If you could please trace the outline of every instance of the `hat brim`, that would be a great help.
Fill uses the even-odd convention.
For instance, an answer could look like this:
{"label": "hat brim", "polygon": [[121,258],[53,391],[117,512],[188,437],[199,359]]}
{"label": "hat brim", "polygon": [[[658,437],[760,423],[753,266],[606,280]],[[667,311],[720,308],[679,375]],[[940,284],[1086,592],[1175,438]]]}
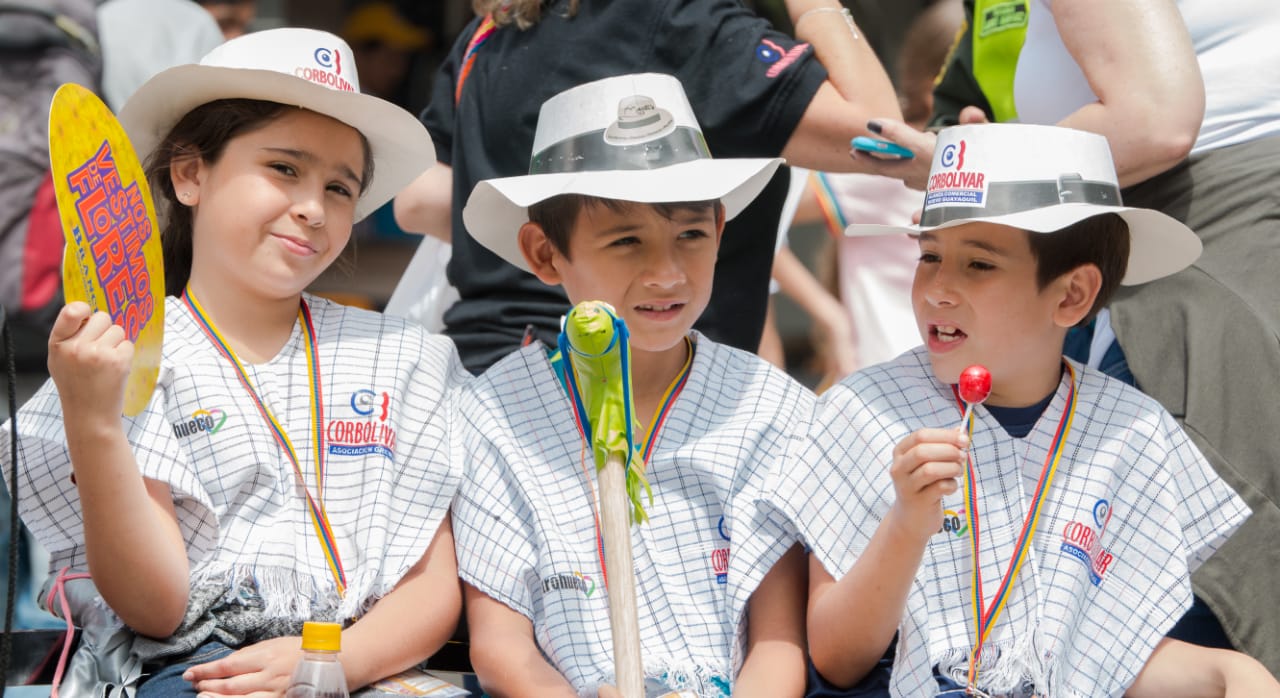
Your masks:
{"label": "hat brim", "polygon": [[369,143],[374,164],[374,176],[355,206],[355,220],[359,221],[387,202],[425,170],[437,162],[429,134],[416,117],[394,104],[370,95],[329,89],[294,76],[274,71],[189,64],[168,69],[151,78],[132,95],[118,115],[141,161],[145,163],[155,149],[183,116],[196,107],[220,99],[255,99],[304,108],[336,119],[358,130]]}
{"label": "hat brim", "polygon": [[665,203],[718,200],[726,207],[726,220],[735,217],[763,190],[783,159],[731,159],[701,159],[650,170],[587,171],[518,176],[481,181],[472,192],[463,211],[463,221],[468,232],[480,243],[508,262],[525,271],[529,268],[519,248],[517,232],[528,220],[527,207],[561,194],[577,194],[601,198],[644,203]]}
{"label": "hat brim", "polygon": [[1184,269],[1198,258],[1202,250],[1201,240],[1183,223],[1161,212],[1150,209],[1078,203],[1068,203],[996,216],[956,219],[932,227],[855,224],[846,227],[845,235],[853,237],[887,235],[896,233],[914,235],[930,230],[939,230],[977,222],[984,222],[1012,227],[1039,233],[1053,232],[1090,217],[1111,213],[1119,215],[1128,224],[1130,235],[1130,254],[1125,276],[1120,282],[1124,285],[1134,285],[1148,282]]}

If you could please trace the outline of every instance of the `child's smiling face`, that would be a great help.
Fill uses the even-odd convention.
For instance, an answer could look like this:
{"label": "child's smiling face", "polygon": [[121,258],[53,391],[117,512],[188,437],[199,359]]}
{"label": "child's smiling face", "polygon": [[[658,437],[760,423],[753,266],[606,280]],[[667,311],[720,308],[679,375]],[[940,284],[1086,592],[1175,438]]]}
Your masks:
{"label": "child's smiling face", "polygon": [[1024,230],[989,223],[977,222],[923,233],[919,240],[921,255],[913,282],[912,299],[917,325],[926,346],[935,376],[944,383],[956,383],[962,370],[973,363],[987,366],[994,380],[989,404],[1021,407],[1043,399],[1057,379],[1066,329],[1079,319],[1062,312],[1067,274],[1041,288],[1037,281],[1037,263]]}
{"label": "child's smiling face", "polygon": [[175,190],[187,193],[194,208],[192,282],[239,285],[267,298],[286,297],[301,292],[343,251],[351,234],[365,156],[359,133],[348,125],[310,111],[291,108],[265,125],[231,139],[216,161],[199,160],[187,165],[174,165],[191,176],[183,181],[175,180]]}

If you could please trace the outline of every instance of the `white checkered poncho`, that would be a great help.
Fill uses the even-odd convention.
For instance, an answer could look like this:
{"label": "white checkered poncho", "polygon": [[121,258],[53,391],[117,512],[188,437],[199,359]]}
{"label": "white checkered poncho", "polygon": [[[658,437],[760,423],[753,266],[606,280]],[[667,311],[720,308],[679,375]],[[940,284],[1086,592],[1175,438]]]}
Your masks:
{"label": "white checkered poncho", "polygon": [[[451,342],[396,319],[307,296],[318,338],[327,451],[324,501],[347,576],[348,590],[341,602],[317,539],[299,480],[230,365],[203,334],[181,300],[166,298],[163,355],[157,388],[147,409],[124,424],[142,474],[170,486],[190,561],[192,590],[222,587],[230,594],[257,594],[265,617],[288,620],[353,619],[394,586],[426,550],[445,514],[461,478],[461,467],[448,459],[450,398],[468,377]],[[80,506],[67,451],[58,397],[51,381],[20,410],[20,507],[23,520],[52,555],[52,570],[87,571]],[[308,372],[301,327],[297,326],[276,358],[246,368],[259,393],[287,430],[315,494],[315,461],[310,436]],[[9,456],[7,426],[0,451]]]}
{"label": "white checkered poncho", "polygon": [[[632,529],[642,652],[646,674],[669,687],[691,690],[700,696],[723,696],[743,657],[746,600],[778,558],[797,541],[794,531],[774,512],[772,518],[755,507],[767,473],[796,455],[812,415],[813,394],[757,357],[699,337],[690,376],[658,435],[646,472],[654,494],[647,522]],[[536,642],[550,663],[577,689],[593,696],[596,685],[613,679],[612,641],[593,516],[594,462],[581,437],[564,390],[542,347],[534,346],[512,354],[480,376],[460,397],[457,423],[461,452],[469,467],[453,511],[461,578],[532,620]]]}
{"label": "white checkered poncho", "polygon": [[[1078,366],[1077,413],[1028,558],[984,647],[978,686],[994,695],[1105,696],[1119,696],[1131,684],[1156,645],[1192,602],[1189,574],[1224,542],[1249,513],[1245,504],[1214,472],[1173,420],[1153,399],[1100,373]],[[786,512],[824,566],[837,579],[850,571],[895,497],[889,471],[894,446],[913,430],[958,425],[961,414],[951,388],[935,380],[924,349],[854,374],[821,397],[812,440],[799,466],[777,471],[770,500]],[[943,500],[944,515],[950,524],[932,538],[909,594],[892,675],[891,694],[912,697],[936,694],[934,667],[964,684],[973,634],[971,551],[964,523],[962,496],[958,493]],[[977,474],[981,519],[984,604],[990,603],[1003,575],[1068,396],[1068,375],[1065,371],[1059,389],[1031,433],[1023,439],[1010,437],[984,407],[978,407],[971,448]]]}

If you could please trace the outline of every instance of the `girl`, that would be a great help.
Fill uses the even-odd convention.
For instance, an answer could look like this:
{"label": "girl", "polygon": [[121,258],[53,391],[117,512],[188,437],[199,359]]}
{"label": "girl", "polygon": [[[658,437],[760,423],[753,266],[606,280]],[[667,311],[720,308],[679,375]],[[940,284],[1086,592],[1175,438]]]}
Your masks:
{"label": "girl", "polygon": [[64,307],[49,338],[51,382],[20,411],[24,520],[51,553],[58,587],[78,572],[92,575],[66,584],[72,616],[85,630],[63,693],[74,695],[138,686],[138,696],[280,694],[300,654],[298,634],[304,619],[343,621],[342,659],[351,688],[362,686],[428,658],[449,637],[461,609],[448,507],[460,477],[447,450],[449,397],[465,376],[451,343],[389,318],[337,305],[302,292],[345,248],[353,223],[377,208],[435,159],[430,138],[412,114],[360,92],[349,47],[331,33],[283,28],[244,36],[215,49],[198,64],[169,69],[144,84],[120,113],[157,195],[166,270],[165,340],[159,380],[148,407],[134,418],[119,419],[133,346],[108,316],[77,302]]}

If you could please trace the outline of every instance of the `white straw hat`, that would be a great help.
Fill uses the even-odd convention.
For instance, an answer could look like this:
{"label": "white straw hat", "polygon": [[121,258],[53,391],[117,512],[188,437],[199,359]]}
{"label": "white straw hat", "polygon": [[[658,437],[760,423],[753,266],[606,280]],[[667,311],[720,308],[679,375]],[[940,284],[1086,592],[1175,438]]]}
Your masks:
{"label": "white straw hat", "polygon": [[648,203],[718,200],[725,206],[727,218],[733,218],[759,194],[783,160],[779,159],[712,158],[680,82],[672,76],[659,74],[629,74],[574,87],[547,100],[540,109],[528,175],[485,180],[476,184],[463,211],[464,226],[475,239],[511,264],[529,270],[518,246],[518,229],[528,220],[527,207],[560,194],[577,194],[617,200]]}
{"label": "white straw hat", "polygon": [[854,236],[900,233],[912,234],[982,221],[1040,233],[1050,233],[1090,217],[1110,213],[1117,214],[1128,224],[1131,242],[1128,266],[1121,284],[1132,285],[1154,280],[1185,268],[1199,257],[1202,247],[1200,240],[1185,224],[1156,210],[1123,206],[1115,170],[1106,138],[1097,134],[1062,127],[1019,124],[983,124],[952,127],[939,132],[919,226],[849,225],[844,234]]}
{"label": "white straw hat", "polygon": [[199,63],[173,67],[152,77],[131,96],[118,115],[143,163],[183,116],[200,105],[217,100],[237,98],[262,100],[299,107],[332,117],[357,129],[369,142],[374,163],[374,177],[355,206],[355,219],[364,219],[437,161],[429,134],[415,116],[388,101],[360,93],[356,67],[349,45],[331,33],[310,29],[282,28],[246,34],[226,42],[208,53]]}

